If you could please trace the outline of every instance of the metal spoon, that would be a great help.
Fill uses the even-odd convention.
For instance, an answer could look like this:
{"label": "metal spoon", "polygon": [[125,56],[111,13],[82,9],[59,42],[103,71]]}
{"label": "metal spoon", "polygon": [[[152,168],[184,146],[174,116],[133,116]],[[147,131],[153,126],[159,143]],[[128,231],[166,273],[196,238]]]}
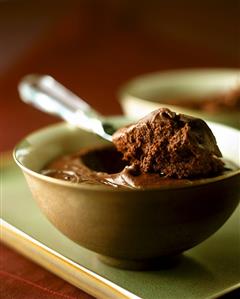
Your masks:
{"label": "metal spoon", "polygon": [[95,133],[108,141],[112,141],[112,135],[117,129],[117,127],[110,123],[106,118],[102,116],[83,100],[54,79],[54,78],[48,75],[41,75],[31,74],[23,78],[19,84],[18,88],[21,99],[26,103],[31,105],[47,113],[56,115],[74,125],[84,129]]}

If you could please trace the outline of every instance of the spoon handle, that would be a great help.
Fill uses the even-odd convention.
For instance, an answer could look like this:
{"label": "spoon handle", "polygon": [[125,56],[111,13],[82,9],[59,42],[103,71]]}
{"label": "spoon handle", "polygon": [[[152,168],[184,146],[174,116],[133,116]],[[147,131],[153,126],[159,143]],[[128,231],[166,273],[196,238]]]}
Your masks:
{"label": "spoon handle", "polygon": [[110,141],[112,136],[105,131],[104,118],[83,100],[69,90],[49,75],[40,75],[32,74],[24,77],[19,84],[18,88],[21,99],[28,104],[30,104],[39,109],[47,113],[56,115],[72,124],[93,132]]}
{"label": "spoon handle", "polygon": [[100,116],[97,112],[90,107],[87,103],[58,82],[52,77],[48,75],[40,75],[32,74],[24,77],[21,81],[18,87],[20,95],[23,101],[34,106],[39,109],[45,112],[52,114],[57,115],[66,120],[69,121],[69,117],[74,119],[74,114],[79,110],[88,115],[93,117]]}

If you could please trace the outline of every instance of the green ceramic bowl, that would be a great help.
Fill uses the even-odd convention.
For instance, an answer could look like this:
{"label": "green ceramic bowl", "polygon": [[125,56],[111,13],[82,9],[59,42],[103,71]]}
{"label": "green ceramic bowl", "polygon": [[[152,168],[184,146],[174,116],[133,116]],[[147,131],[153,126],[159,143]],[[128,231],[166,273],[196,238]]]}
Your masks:
{"label": "green ceramic bowl", "polygon": [[182,100],[191,98],[196,101],[200,101],[205,96],[210,96],[210,97],[240,85],[240,69],[188,69],[184,70],[165,71],[140,76],[132,80],[122,87],[119,94],[121,104],[126,115],[138,117],[146,115],[147,113],[160,107],[168,107],[174,111],[191,115],[207,120],[226,124],[240,129],[240,111],[211,113],[204,111],[189,109],[178,106],[169,105],[169,100],[177,100],[180,106]]}
{"label": "green ceramic bowl", "polygon": [[[71,127],[65,123],[47,127],[28,136],[17,145],[14,151],[14,159],[23,172],[34,198],[45,215],[62,233],[80,245],[98,253],[102,260],[112,265],[130,269],[140,269],[150,266],[157,261],[163,262],[169,258],[175,256],[205,240],[223,225],[233,212],[239,202],[240,184],[240,169],[217,177],[196,181],[195,185],[179,187],[165,187],[156,189],[142,190],[125,189],[120,190],[103,185],[76,184],[48,177],[39,173],[42,168],[53,159],[61,155],[76,151],[82,147],[86,147],[107,143],[94,134]],[[221,125],[211,124],[212,129],[217,139],[224,156],[239,165],[239,145],[240,137],[238,131]]]}

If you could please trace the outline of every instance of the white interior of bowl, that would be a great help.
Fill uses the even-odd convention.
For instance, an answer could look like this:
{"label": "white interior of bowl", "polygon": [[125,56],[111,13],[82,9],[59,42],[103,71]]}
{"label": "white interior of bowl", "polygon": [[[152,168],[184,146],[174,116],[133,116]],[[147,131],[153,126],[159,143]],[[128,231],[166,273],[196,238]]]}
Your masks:
{"label": "white interior of bowl", "polygon": [[18,145],[15,150],[15,155],[18,161],[24,166],[34,171],[38,172],[45,167],[47,163],[58,157],[69,153],[78,151],[81,147],[91,147],[97,145],[104,144],[101,138],[95,135],[71,126],[65,123],[61,123],[56,125],[50,126],[31,134]]}
{"label": "white interior of bowl", "polygon": [[[17,160],[24,166],[34,171],[39,172],[48,163],[59,156],[75,152],[84,147],[91,147],[103,144],[109,143],[109,142],[94,134],[78,128],[66,123],[60,123],[39,130],[29,135],[16,146],[14,154]],[[121,127],[133,121],[133,118],[131,118],[120,116],[113,116],[106,119],[116,127]]]}
{"label": "white interior of bowl", "polygon": [[217,143],[223,155],[223,157],[233,162],[240,167],[240,131],[227,126],[215,123],[209,122],[207,122],[217,140]]}

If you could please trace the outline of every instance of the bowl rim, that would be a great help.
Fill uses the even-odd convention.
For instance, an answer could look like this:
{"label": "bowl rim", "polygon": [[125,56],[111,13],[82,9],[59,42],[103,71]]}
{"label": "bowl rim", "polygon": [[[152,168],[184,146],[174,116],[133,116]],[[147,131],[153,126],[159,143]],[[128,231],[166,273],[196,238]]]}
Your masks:
{"label": "bowl rim", "polygon": [[152,77],[157,78],[155,77],[169,76],[173,76],[187,74],[201,75],[205,74],[214,75],[212,74],[217,75],[217,73],[222,74],[231,75],[235,74],[240,76],[240,68],[215,68],[202,67],[198,68],[183,68],[169,69],[151,72],[139,75],[134,77],[121,86],[118,91],[118,97],[120,102],[124,101],[124,97],[129,96],[138,100],[141,100],[147,102],[153,103],[157,103],[156,101],[152,101],[152,100],[141,97],[133,92],[132,89],[132,85],[143,81]]}
{"label": "bowl rim", "polygon": [[[80,184],[66,181],[50,177],[47,176],[30,169],[20,162],[17,156],[18,151],[22,149],[23,144],[25,143],[26,139],[30,138],[36,134],[41,133],[47,130],[50,130],[54,128],[64,126],[68,126],[69,124],[65,122],[59,122],[54,124],[48,125],[34,131],[28,134],[17,143],[12,151],[12,155],[15,162],[20,168],[23,172],[29,175],[46,182],[68,187],[72,188],[76,188],[81,190],[90,191],[119,192],[154,192],[158,191],[159,192],[169,190],[190,189],[198,187],[204,185],[215,183],[240,175],[240,168],[236,170],[218,176],[207,178],[200,179],[196,179],[193,184],[178,186],[180,185],[164,186],[159,187],[139,188],[130,188],[132,187],[124,188],[117,188],[103,184],[102,185],[98,185],[83,183]],[[224,125],[212,122],[211,123],[220,126],[226,127],[239,133],[240,131],[234,128]],[[89,134],[95,134],[90,132],[89,132]],[[79,129],[81,131],[85,130]]]}

